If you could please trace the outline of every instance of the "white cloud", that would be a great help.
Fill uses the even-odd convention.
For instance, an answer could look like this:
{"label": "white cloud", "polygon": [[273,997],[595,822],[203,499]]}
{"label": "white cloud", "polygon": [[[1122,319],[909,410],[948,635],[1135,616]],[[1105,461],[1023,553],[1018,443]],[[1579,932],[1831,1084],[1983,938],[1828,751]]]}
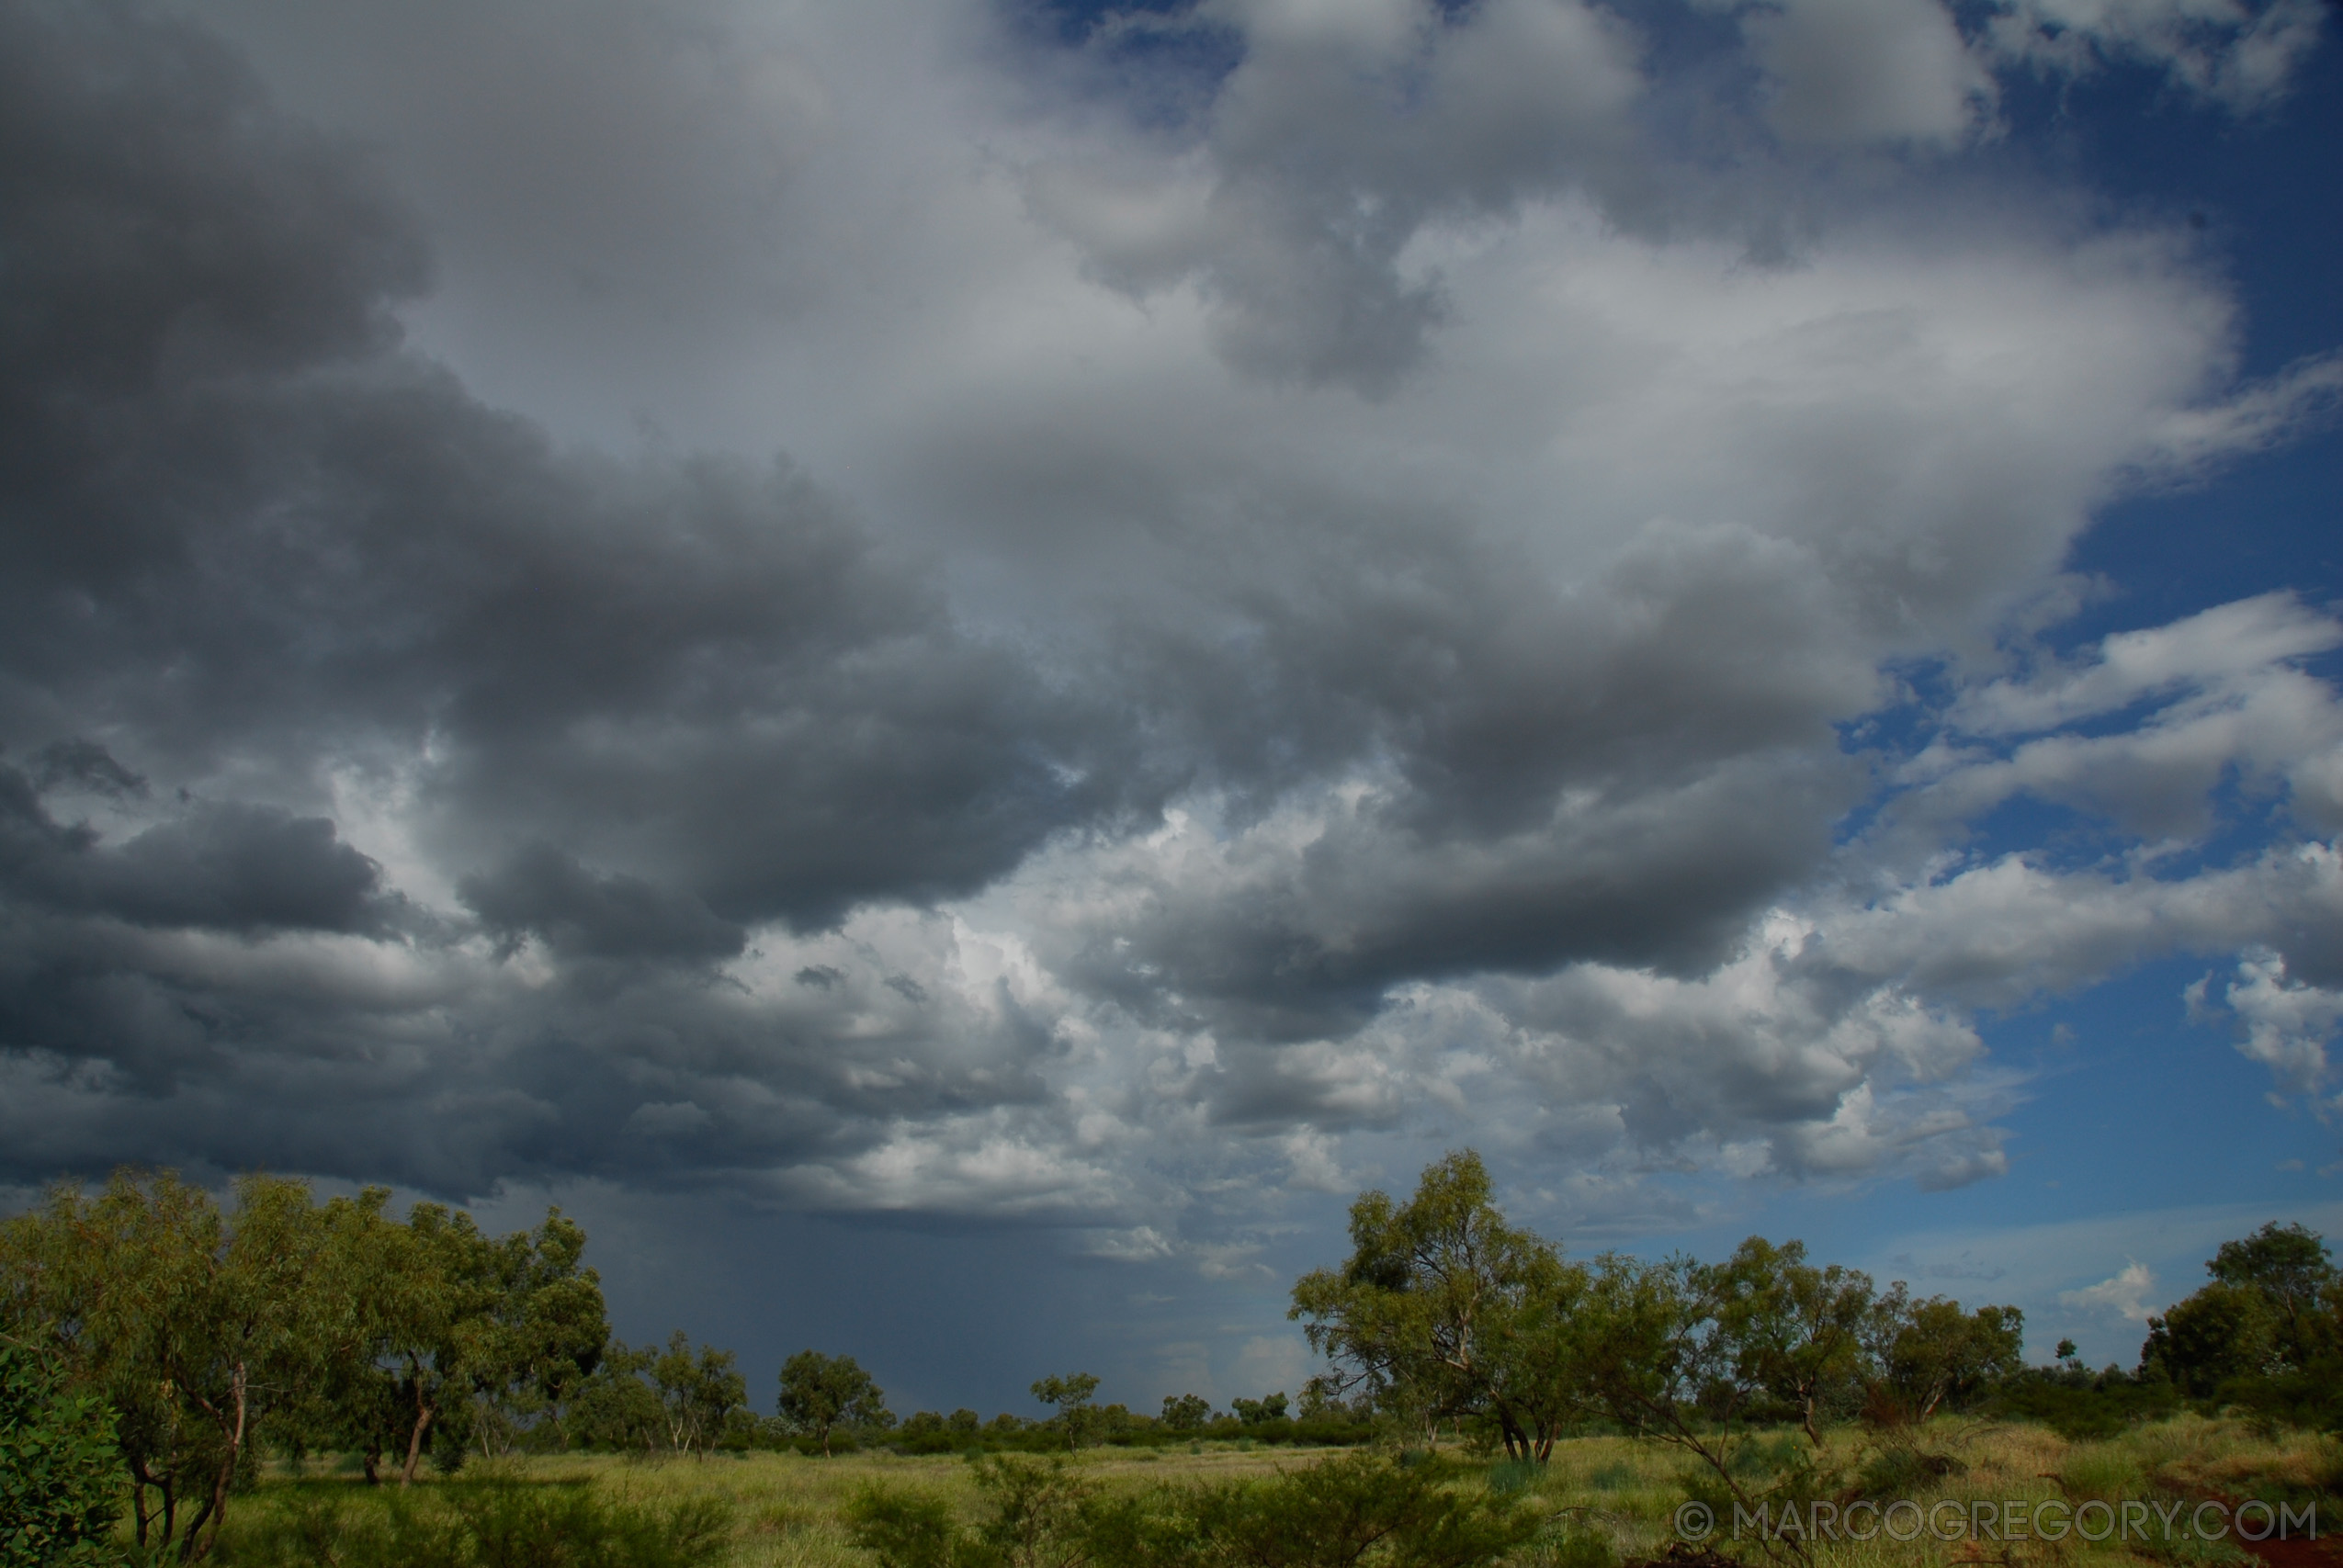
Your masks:
{"label": "white cloud", "polygon": [[[1666,1164],[1750,1181],[1984,1180],[2005,1168],[1995,1119],[2022,1089],[1988,1060],[1968,1011],[2089,985],[2152,954],[2265,944],[2226,992],[2252,1055],[2293,1086],[2323,1083],[2343,883],[2331,844],[2286,835],[2235,863],[2172,870],[2217,825],[2233,776],[2319,834],[2343,827],[2343,705],[2306,664],[2343,637],[2329,614],[2269,594],[2028,663],[2025,639],[2098,506],[2303,431],[2343,385],[2333,355],[2238,386],[2235,303],[2173,235],[2073,221],[2063,192],[1961,194],[1911,158],[1837,186],[1794,160],[1883,144],[1952,157],[1991,118],[1984,57],[2074,73],[2136,56],[2238,107],[2280,92],[2315,21],[2284,2],[2028,0],[1966,41],[1934,0],[1796,0],[1739,11],[1782,150],[1713,104],[1752,198],[1653,138],[1657,60],[1611,10],[1569,0],[1489,0],[1453,16],[1423,0],[1226,0],[1206,11],[1240,46],[1232,71],[1165,84],[1151,118],[1100,96],[1113,39],[1040,60],[983,6],[685,6],[654,24],[622,7],[265,6],[221,6],[300,108],[373,139],[441,249],[442,288],[406,316],[418,345],[563,435],[635,444],[639,415],[686,444],[794,452],[836,493],[841,538],[923,555],[900,613],[969,628],[969,642],[921,645],[895,624],[838,661],[842,684],[942,665],[901,727],[716,700],[731,645],[707,644],[677,701],[714,705],[690,724],[559,716],[586,748],[775,734],[774,765],[699,809],[825,854],[847,818],[889,849],[928,792],[1013,818],[1047,782],[1100,793],[939,893],[916,877],[838,916],[716,915],[739,843],[662,865],[634,773],[572,819],[646,863],[626,896],[655,906],[654,872],[744,948],[681,977],[594,970],[526,935],[503,953],[466,926],[462,884],[513,833],[557,832],[513,792],[451,803],[444,736],[304,739],[277,771],[330,780],[329,805],[438,938],[40,927],[24,972],[102,952],[122,979],[92,1013],[150,1059],[12,1057],[10,1134],[57,1149],[114,1114],[154,1125],[172,1107],[137,1096],[225,1050],[220,1101],[294,1059],[304,1105],[439,1082],[474,1132],[561,1130],[553,1163],[627,1156],[812,1207],[1006,1214],[1101,1226],[1100,1253],[1253,1279],[1260,1207],[1367,1180],[1362,1144],[1475,1135],[1548,1153],[1556,1202],[1608,1222],[1689,1213],[1643,1178]],[[2068,804],[2127,840],[2096,863],[1962,854],[1965,829],[2019,794]],[[1873,775],[1840,730],[1896,702],[1910,660],[1948,669],[1942,743]],[[961,748],[971,703],[1015,676],[1009,752],[1046,760],[997,784]],[[843,735],[871,768],[801,811],[773,780]],[[226,998],[256,1044],[197,1043],[191,1002]],[[659,512],[625,529],[560,534],[565,558],[655,534]],[[1799,197],[1794,236],[1755,243],[1772,181]],[[432,1179],[492,1183],[504,1144]],[[388,1121],[364,1156],[434,1143]],[[196,788],[262,787],[232,757]],[[1850,812],[1872,803],[1882,825],[1841,842]],[[340,645],[330,615],[285,645]],[[333,1154],[323,1122],[291,1148]]]}
{"label": "white cloud", "polygon": [[1319,1367],[1306,1344],[1297,1334],[1250,1337],[1239,1349],[1229,1377],[1230,1386],[1244,1392],[1232,1397],[1262,1397],[1283,1390],[1296,1405],[1302,1387]]}
{"label": "white cloud", "polygon": [[1996,53],[2005,61],[2073,75],[2087,75],[2114,62],[2137,62],[2162,69],[2176,85],[2240,113],[2264,109],[2284,95],[2300,62],[2318,43],[2323,26],[2322,6],[2314,0],[2000,0],[1985,30]]}
{"label": "white cloud", "polygon": [[2228,1006],[2247,1027],[2238,1050],[2269,1068],[2285,1092],[2316,1098],[2330,1077],[2326,1048],[2343,1022],[2343,991],[2289,980],[2283,957],[2261,951],[2244,957],[2224,993]]}
{"label": "white cloud", "polygon": [[2130,1321],[2145,1322],[2151,1313],[2151,1304],[2156,1286],[2154,1274],[2146,1266],[2135,1260],[2128,1260],[2122,1271],[2092,1286],[2060,1292],[2058,1299],[2061,1305],[2092,1311],[2111,1311]]}

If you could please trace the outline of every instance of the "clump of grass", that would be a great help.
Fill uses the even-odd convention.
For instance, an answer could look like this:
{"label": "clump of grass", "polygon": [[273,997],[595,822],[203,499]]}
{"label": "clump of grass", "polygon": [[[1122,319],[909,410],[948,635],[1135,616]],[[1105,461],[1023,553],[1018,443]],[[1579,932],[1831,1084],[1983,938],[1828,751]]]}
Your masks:
{"label": "clump of grass", "polygon": [[1620,1555],[1609,1535],[1592,1524],[1565,1517],[1557,1519],[1538,1535],[1522,1555],[1526,1568],[1619,1568]]}
{"label": "clump of grass", "polygon": [[1795,1467],[1807,1457],[1805,1440],[1797,1433],[1783,1432],[1767,1436],[1753,1436],[1741,1442],[1731,1455],[1727,1466],[1737,1479],[1761,1481]]}
{"label": "clump of grass", "polygon": [[1540,1467],[1534,1461],[1526,1459],[1513,1459],[1492,1463],[1486,1472],[1486,1483],[1490,1493],[1501,1496],[1516,1495],[1530,1488],[1540,1476]]}
{"label": "clump of grass", "polygon": [[1594,1490],[1607,1492],[1636,1486],[1639,1479],[1636,1468],[1623,1461],[1614,1461],[1596,1465],[1586,1473],[1586,1484]]}
{"label": "clump of grass", "polygon": [[2111,1502],[2146,1495],[2149,1480],[2137,1456],[2122,1440],[2077,1443],[2068,1450],[2056,1474],[2066,1495],[2077,1502],[2093,1499]]}
{"label": "clump of grass", "polygon": [[1916,1498],[1937,1491],[1949,1478],[1967,1472],[1968,1465],[1949,1454],[1926,1452],[1915,1446],[1899,1444],[1881,1449],[1867,1460],[1857,1473],[1855,1488],[1862,1496],[1872,1499]]}
{"label": "clump of grass", "polygon": [[664,1508],[610,1498],[593,1487],[524,1483],[502,1478],[362,1496],[303,1490],[275,1510],[250,1510],[221,1535],[216,1559],[228,1568],[703,1568],[719,1561],[730,1543],[730,1506],[714,1496],[688,1497]]}

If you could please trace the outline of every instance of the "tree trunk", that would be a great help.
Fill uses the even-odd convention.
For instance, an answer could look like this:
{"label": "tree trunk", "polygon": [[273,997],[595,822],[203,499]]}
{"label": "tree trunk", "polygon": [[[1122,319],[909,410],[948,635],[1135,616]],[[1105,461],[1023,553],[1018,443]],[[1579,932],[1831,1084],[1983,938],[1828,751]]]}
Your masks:
{"label": "tree trunk", "polygon": [[226,1501],[237,1470],[246,1435],[248,1416],[248,1389],[246,1367],[239,1361],[232,1376],[232,1416],[225,1457],[214,1479],[209,1495],[189,1527],[181,1547],[182,1562],[195,1562],[210,1552],[225,1518]]}
{"label": "tree trunk", "polygon": [[412,1431],[401,1481],[402,1488],[411,1486],[417,1477],[424,1437],[436,1413],[436,1407],[424,1398],[420,1376],[416,1380],[416,1396],[417,1418]]}
{"label": "tree trunk", "polygon": [[135,1542],[142,1550],[147,1544],[151,1514],[147,1503],[147,1489],[153,1482],[142,1459],[133,1461],[131,1467]]}

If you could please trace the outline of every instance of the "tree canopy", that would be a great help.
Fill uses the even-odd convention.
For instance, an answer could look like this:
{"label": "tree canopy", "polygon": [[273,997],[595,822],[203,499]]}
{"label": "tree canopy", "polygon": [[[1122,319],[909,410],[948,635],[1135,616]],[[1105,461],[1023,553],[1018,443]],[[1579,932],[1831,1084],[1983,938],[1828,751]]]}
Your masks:
{"label": "tree canopy", "polygon": [[826,1455],[830,1454],[832,1431],[839,1426],[887,1426],[893,1420],[884,1403],[883,1392],[851,1356],[831,1357],[809,1348],[791,1356],[781,1370],[778,1414],[793,1428],[818,1438]]}
{"label": "tree canopy", "polygon": [[584,1235],[555,1210],[538,1231],[491,1240],[466,1215],[419,1203],[405,1223],[389,1219],[382,1188],[317,1203],[306,1183],[258,1174],[237,1180],[230,1210],[174,1173],[119,1171],[94,1196],[72,1182],[51,1187],[41,1205],[0,1224],[0,1329],[55,1357],[74,1392],[98,1399],[116,1413],[114,1450],[129,1484],[133,1530],[141,1550],[200,1559],[216,1540],[235,1483],[267,1430],[357,1446],[372,1477],[386,1449],[402,1456],[402,1478],[412,1481],[434,1427],[460,1435],[500,1408],[557,1397],[593,1366],[607,1336],[597,1280],[580,1262]]}

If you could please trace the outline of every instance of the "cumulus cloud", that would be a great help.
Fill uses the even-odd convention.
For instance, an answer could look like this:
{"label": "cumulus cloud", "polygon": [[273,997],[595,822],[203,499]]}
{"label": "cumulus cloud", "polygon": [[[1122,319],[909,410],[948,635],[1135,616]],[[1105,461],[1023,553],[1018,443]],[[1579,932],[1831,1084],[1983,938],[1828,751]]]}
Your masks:
{"label": "cumulus cloud", "polygon": [[2122,1271],[2094,1285],[2058,1293],[2060,1305],[2096,1312],[2111,1312],[2129,1321],[2145,1322],[2151,1314],[2152,1292],[2156,1289],[2153,1272],[2138,1260],[2128,1260]]}
{"label": "cumulus cloud", "polygon": [[[950,10],[929,53],[821,8],[586,9],[547,58],[539,7],[415,6],[389,36],[362,8],[221,7],[260,66],[175,9],[10,1],[0,13],[0,225],[14,240],[0,336],[0,1174],[26,1179],[130,1157],[490,1190],[502,1180],[716,1188],[772,1207],[1065,1224],[1098,1256],[1254,1280],[1281,1196],[1348,1191],[1422,1140],[1481,1141],[1539,1171],[1540,1200],[1600,1226],[1698,1217],[1660,1178],[1954,1187],[2006,1169],[1998,1117],[2023,1088],[1987,1057],[1974,1017],[2179,949],[2245,961],[2226,996],[2256,1059],[2315,1086],[2343,965],[2343,712],[2317,662],[2343,638],[2327,612],[2275,593],[2053,653],[2033,614],[2100,503],[2299,431],[2332,394],[2333,360],[2236,385],[2231,304],[2168,235],[2077,228],[1982,203],[1830,195],[1802,250],[1752,265],[1749,210],[1723,198],[1712,133],[1766,182],[1867,146],[1949,157],[1988,127],[1994,30],[1965,36],[1934,5],[1745,6],[1701,132],[1644,38],[1578,0],[1217,1],[1042,49],[981,6]],[[731,353],[771,362],[719,386],[724,452],[562,441],[541,423]],[[1966,850],[1970,825],[2020,795],[2087,814],[2108,837],[2090,863]],[[2184,865],[2235,808],[2226,780],[2282,808],[2249,851]],[[363,131],[345,139],[277,107],[259,71]],[[2205,25],[2283,41],[2279,6]],[[1924,740],[1898,750],[1862,728],[1886,712]]]}
{"label": "cumulus cloud", "polygon": [[2242,959],[2224,998],[2246,1029],[2237,1049],[2269,1068],[2281,1089],[2291,1093],[2316,1098],[2331,1077],[2326,1049],[2343,1022],[2343,991],[2289,980],[2283,957],[2263,951]]}
{"label": "cumulus cloud", "polygon": [[1406,249],[1425,224],[1446,218],[1501,215],[1530,196],[1630,178],[1636,136],[1629,113],[1644,88],[1634,37],[1607,11],[1572,0],[1491,0],[1454,11],[1421,0],[1331,6],[1285,0],[1210,0],[1183,24],[1233,34],[1239,61],[1217,87],[1191,166],[1132,188],[1128,170],[1088,161],[1040,161],[1028,175],[1033,211],[1082,247],[1097,277],[1137,295],[1191,279],[1209,302],[1215,344],[1232,367],[1273,379],[1342,383],[1380,397],[1421,360],[1446,307],[1438,279],[1407,265]]}

